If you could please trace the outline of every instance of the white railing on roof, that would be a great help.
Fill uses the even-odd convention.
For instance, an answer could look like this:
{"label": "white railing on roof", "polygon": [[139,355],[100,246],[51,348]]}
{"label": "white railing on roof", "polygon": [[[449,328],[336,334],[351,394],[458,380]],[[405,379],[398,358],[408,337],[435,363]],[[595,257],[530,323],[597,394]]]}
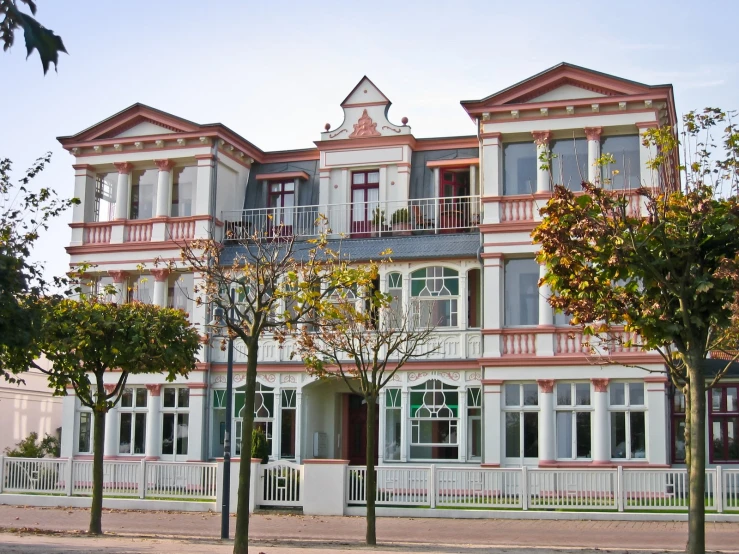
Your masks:
{"label": "white railing on roof", "polygon": [[481,206],[480,195],[469,196],[428,198],[397,201],[372,201],[338,204],[264,208],[224,211],[221,218],[224,222],[226,239],[236,240],[249,238],[255,234],[306,237],[317,236],[323,228],[317,223],[319,215],[326,217],[331,234],[349,237],[365,237],[428,233],[446,233],[465,232],[477,227],[481,220]]}

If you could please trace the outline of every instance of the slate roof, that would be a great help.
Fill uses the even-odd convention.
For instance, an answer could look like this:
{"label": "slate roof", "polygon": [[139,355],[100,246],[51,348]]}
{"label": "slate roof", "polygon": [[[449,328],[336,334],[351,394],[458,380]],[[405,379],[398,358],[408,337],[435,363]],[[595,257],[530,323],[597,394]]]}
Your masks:
{"label": "slate roof", "polygon": [[[361,262],[380,259],[382,251],[392,250],[391,257],[393,261],[460,259],[475,259],[481,247],[479,232],[466,233],[408,236],[395,236],[372,238],[333,240],[329,241],[329,247],[334,250],[340,250],[343,256],[352,261]],[[221,264],[230,265],[237,254],[246,255],[245,245],[227,242],[221,254]],[[294,257],[299,260],[314,246],[303,240],[295,242]]]}

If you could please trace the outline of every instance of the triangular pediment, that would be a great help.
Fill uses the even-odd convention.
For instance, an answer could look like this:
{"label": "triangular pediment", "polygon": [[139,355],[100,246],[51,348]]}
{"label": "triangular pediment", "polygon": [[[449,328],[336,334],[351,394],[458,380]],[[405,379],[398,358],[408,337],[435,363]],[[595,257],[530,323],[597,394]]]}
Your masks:
{"label": "triangular pediment", "polygon": [[142,104],[135,104],[128,108],[94,125],[70,138],[81,141],[108,139],[122,137],[153,136],[151,135],[168,134],[182,132],[193,132],[199,129],[199,125],[190,121]]}
{"label": "triangular pediment", "polygon": [[390,100],[380,91],[368,77],[364,76],[340,105],[343,107],[360,106],[364,106],[372,104],[380,104],[387,105],[391,104]]}
{"label": "triangular pediment", "polygon": [[540,102],[547,102],[588,98],[637,95],[650,92],[654,87],[570,64],[562,63],[481,100],[462,101],[462,105],[471,113],[488,108]]}

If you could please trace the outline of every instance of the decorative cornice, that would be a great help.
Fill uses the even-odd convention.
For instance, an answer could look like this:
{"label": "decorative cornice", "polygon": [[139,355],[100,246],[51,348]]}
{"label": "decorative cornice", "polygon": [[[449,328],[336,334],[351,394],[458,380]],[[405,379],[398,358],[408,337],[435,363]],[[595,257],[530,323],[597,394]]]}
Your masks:
{"label": "decorative cornice", "polygon": [[156,397],[160,396],[161,392],[162,385],[160,384],[147,384],[146,387],[152,397]]}
{"label": "decorative cornice", "polygon": [[165,268],[160,268],[158,269],[152,269],[151,272],[157,282],[161,282],[166,280],[170,274],[170,270]]}
{"label": "decorative cornice", "polygon": [[132,164],[129,162],[114,162],[114,164],[113,164],[117,169],[119,173],[120,174],[124,174],[126,175],[130,173],[130,172],[133,168]]}
{"label": "decorative cornice", "polygon": [[114,282],[118,284],[123,283],[128,275],[128,271],[118,270],[112,270],[108,271],[108,275],[113,278]]}
{"label": "decorative cornice", "polygon": [[169,172],[174,167],[175,163],[173,160],[167,159],[157,159],[153,161],[157,167],[158,167],[159,171],[165,172]]}
{"label": "decorative cornice", "polygon": [[586,137],[588,141],[599,141],[602,131],[602,127],[585,127],[584,130]]}
{"label": "decorative cornice", "polygon": [[592,378],[591,381],[593,385],[595,392],[606,393],[609,381],[609,378]]}
{"label": "decorative cornice", "polygon": [[544,146],[549,144],[550,139],[551,135],[551,131],[547,130],[542,131],[532,131],[532,135],[537,146]]}
{"label": "decorative cornice", "polygon": [[554,388],[555,380],[551,379],[541,379],[537,381],[539,389],[542,393],[552,393]]}

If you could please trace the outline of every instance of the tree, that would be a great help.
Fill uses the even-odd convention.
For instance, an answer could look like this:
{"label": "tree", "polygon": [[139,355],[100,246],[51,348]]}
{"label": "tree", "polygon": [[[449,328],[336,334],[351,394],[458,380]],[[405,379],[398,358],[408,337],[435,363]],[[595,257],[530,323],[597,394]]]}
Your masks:
{"label": "tree", "polygon": [[[48,375],[50,385],[57,395],[65,395],[68,387],[73,388],[82,405],[91,408],[93,415],[93,486],[89,534],[102,534],[103,455],[106,412],[117,404],[125,389],[129,375],[163,373],[170,382],[178,376],[187,376],[195,367],[196,355],[201,345],[198,333],[191,326],[182,311],[139,303],[117,304],[100,302],[94,297],[77,300],[52,297],[40,300],[42,319],[37,333],[39,349],[51,363],[51,369],[37,368]],[[106,388],[105,379],[106,373],[116,379],[115,385]]]}
{"label": "tree", "polygon": [[60,453],[60,443],[58,437],[47,434],[39,441],[37,432],[31,432],[27,437],[16,444],[15,448],[5,447],[4,454],[10,457],[31,458],[43,458],[47,456],[55,457],[59,457]]}
{"label": "tree", "polygon": [[29,190],[32,180],[39,175],[50,161],[52,155],[48,153],[42,158],[38,158],[16,185],[11,180],[12,162],[8,159],[0,159],[0,375],[10,382],[17,381],[16,375],[27,370],[37,353],[34,347],[35,331],[40,315],[34,300],[44,293],[49,283],[43,274],[43,267],[29,260],[31,252],[42,230],[48,229],[49,222],[72,204],[79,204],[78,199],[62,200],[57,197],[53,190],[45,187],[36,192]]}
{"label": "tree", "polygon": [[17,3],[21,2],[27,5],[34,16],[38,8],[33,0],[0,0],[0,15],[2,19],[0,23],[0,40],[3,44],[3,50],[6,51],[13,46],[15,39],[15,31],[19,28],[23,28],[28,58],[35,48],[38,52],[42,63],[44,74],[48,73],[49,63],[54,63],[56,69],[58,62],[58,56],[60,52],[67,53],[61,38],[52,31],[46,28],[30,15],[19,10]]}
{"label": "tree", "polygon": [[376,546],[376,528],[375,505],[376,495],[375,444],[377,407],[380,394],[399,369],[412,359],[426,356],[436,348],[421,348],[431,343],[434,327],[431,323],[431,314],[420,314],[421,306],[409,306],[404,310],[395,304],[392,296],[375,289],[374,284],[379,276],[379,264],[372,262],[364,265],[343,266],[327,276],[328,286],[332,294],[319,299],[316,305],[317,322],[320,333],[309,333],[304,327],[299,334],[297,349],[309,372],[321,378],[340,377],[354,394],[361,395],[367,407],[366,430],[366,467],[365,490],[367,517],[366,544]]}
{"label": "tree", "polygon": [[[242,452],[252,453],[254,406],[259,341],[270,331],[277,340],[284,340],[287,332],[306,320],[312,304],[321,298],[321,274],[338,258],[328,249],[325,232],[317,239],[296,244],[294,237],[285,232],[284,226],[276,224],[264,232],[257,230],[251,235],[236,240],[227,236],[229,247],[225,250],[223,244],[214,240],[198,240],[182,246],[182,257],[188,269],[203,276],[203,285],[196,287],[194,294],[196,302],[207,306],[212,313],[217,308],[223,309],[225,325],[232,339],[241,339],[246,349],[247,363],[242,428]],[[234,554],[247,554],[249,525],[249,500],[251,467],[249,463],[240,463]]]}
{"label": "tree", "polygon": [[[686,551],[696,554],[705,552],[705,401],[707,388],[714,386],[736,358],[739,333],[739,204],[736,196],[739,173],[739,133],[729,114],[709,108],[701,113],[691,112],[684,117],[683,146],[687,162],[679,167],[683,182],[668,166],[680,142],[671,128],[653,129],[643,135],[644,143],[658,153],[649,166],[663,175],[660,186],[637,189],[646,217],[631,213],[628,193],[608,190],[598,183],[583,183],[584,195],[577,194],[557,185],[552,198],[541,212],[544,218],[533,234],[534,241],[540,244],[539,260],[548,270],[540,284],[552,289],[551,306],[572,315],[572,325],[583,324],[585,334],[597,335],[607,347],[613,326],[623,325],[632,338],[625,343],[660,353],[673,385],[684,392],[686,400],[686,461],[689,473],[689,536]],[[728,361],[715,375],[707,370],[706,358],[719,350]],[[716,147],[710,133],[716,125],[725,126],[721,148]]]}

